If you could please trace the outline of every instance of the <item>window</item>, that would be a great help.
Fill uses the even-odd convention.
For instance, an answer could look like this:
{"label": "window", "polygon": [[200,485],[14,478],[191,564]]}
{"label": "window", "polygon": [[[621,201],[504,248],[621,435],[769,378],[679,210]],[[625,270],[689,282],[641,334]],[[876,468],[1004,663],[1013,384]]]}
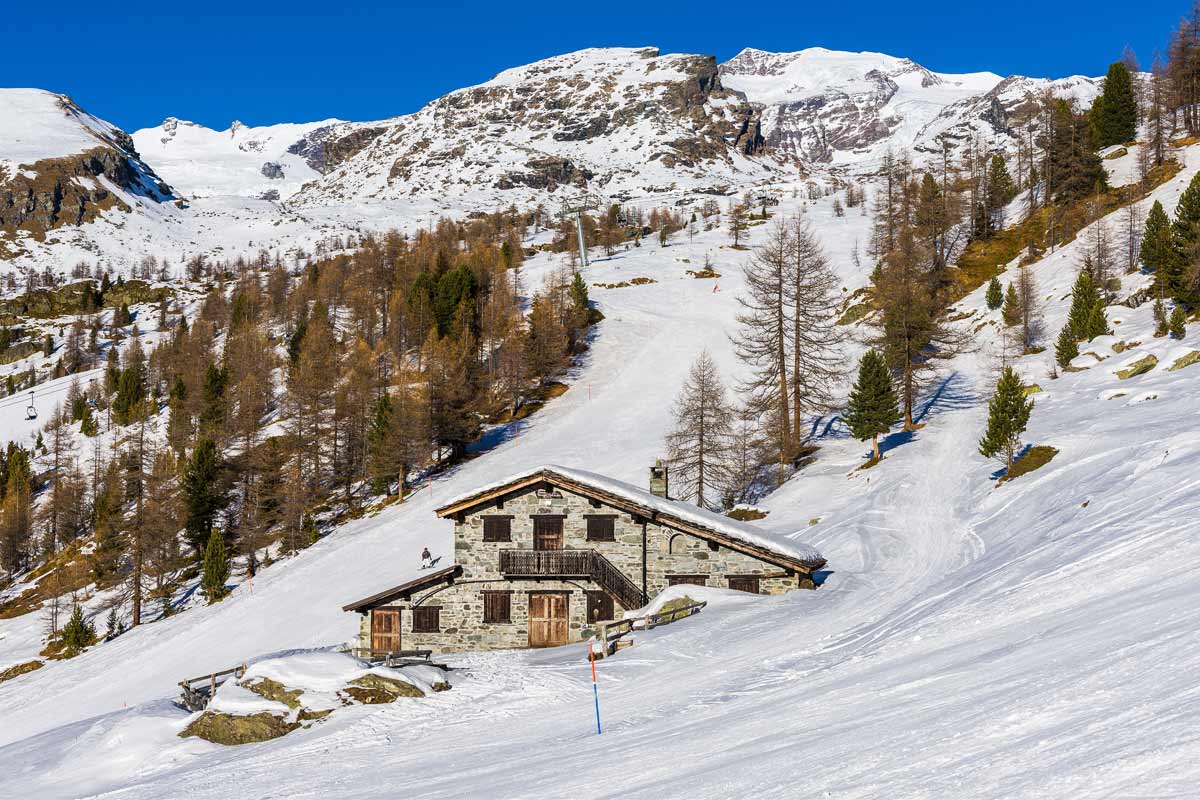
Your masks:
{"label": "window", "polygon": [[412,608],[413,616],[412,631],[415,633],[436,633],[440,632],[440,607],[422,606]]}
{"label": "window", "polygon": [[611,515],[588,515],[586,519],[587,530],[586,537],[588,541],[615,541],[615,516]]}
{"label": "window", "polygon": [[728,576],[728,585],[730,589],[751,593],[759,593],[759,576]]}
{"label": "window", "polygon": [[483,517],[483,541],[488,542],[506,542],[511,541],[511,530],[512,516],[491,515]]}
{"label": "window", "polygon": [[483,623],[511,623],[511,591],[482,591],[484,603],[483,616]]}
{"label": "window", "polygon": [[707,584],[707,576],[703,575],[667,575],[668,586],[672,586],[684,584],[689,585],[696,585],[703,586]]}

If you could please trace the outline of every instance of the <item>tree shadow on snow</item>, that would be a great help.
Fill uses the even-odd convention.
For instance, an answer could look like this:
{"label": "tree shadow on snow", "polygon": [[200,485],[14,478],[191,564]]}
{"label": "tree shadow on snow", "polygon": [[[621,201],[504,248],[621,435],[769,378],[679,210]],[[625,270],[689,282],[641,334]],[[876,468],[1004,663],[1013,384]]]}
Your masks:
{"label": "tree shadow on snow", "polygon": [[[959,372],[953,372],[940,382],[932,392],[915,406],[913,419],[916,424],[923,425],[941,413],[969,408],[976,403],[978,397],[970,389],[964,377]],[[915,439],[918,430],[908,431],[900,430],[886,436],[880,440],[880,450],[881,456],[892,450],[909,443]]]}

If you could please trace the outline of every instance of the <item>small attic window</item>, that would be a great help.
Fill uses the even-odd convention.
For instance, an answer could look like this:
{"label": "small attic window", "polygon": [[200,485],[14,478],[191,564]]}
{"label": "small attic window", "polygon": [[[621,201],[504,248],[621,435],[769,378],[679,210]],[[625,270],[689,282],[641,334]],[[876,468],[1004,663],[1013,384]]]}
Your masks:
{"label": "small attic window", "polygon": [[544,487],[537,489],[536,496],[540,499],[562,499],[562,494],[556,489],[552,487]]}

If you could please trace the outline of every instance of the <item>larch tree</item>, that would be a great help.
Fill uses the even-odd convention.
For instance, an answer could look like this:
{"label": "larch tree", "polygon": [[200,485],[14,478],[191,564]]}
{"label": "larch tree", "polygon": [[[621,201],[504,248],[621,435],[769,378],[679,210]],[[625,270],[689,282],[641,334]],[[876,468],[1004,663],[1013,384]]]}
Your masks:
{"label": "larch tree", "polygon": [[681,499],[695,501],[698,506],[707,508],[714,505],[713,500],[721,497],[724,489],[729,483],[732,426],[734,415],[714,361],[707,351],[703,351],[693,364],[676,400],[673,411],[674,425],[666,438],[669,459]]}

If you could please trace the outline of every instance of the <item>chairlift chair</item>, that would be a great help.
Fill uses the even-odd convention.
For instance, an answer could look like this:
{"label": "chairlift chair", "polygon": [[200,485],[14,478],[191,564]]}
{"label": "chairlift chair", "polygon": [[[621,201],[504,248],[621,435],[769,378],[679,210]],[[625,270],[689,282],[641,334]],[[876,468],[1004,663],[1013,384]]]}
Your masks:
{"label": "chairlift chair", "polygon": [[29,405],[26,410],[26,420],[32,420],[37,419],[38,415],[37,410],[34,404],[34,392],[30,392],[30,398]]}

